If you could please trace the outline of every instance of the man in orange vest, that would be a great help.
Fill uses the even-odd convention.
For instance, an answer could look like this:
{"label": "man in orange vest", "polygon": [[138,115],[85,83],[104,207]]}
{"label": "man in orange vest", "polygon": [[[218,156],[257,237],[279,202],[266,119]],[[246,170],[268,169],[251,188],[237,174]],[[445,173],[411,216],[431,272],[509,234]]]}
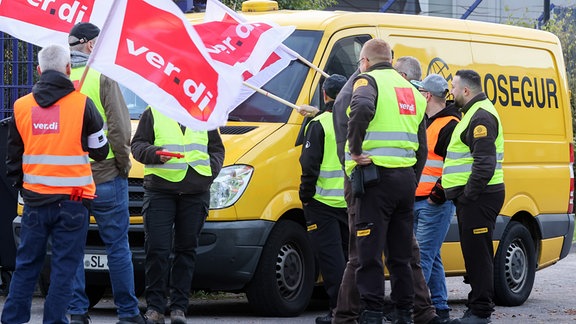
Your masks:
{"label": "man in orange vest", "polygon": [[40,79],[34,86],[31,93],[14,102],[14,113],[9,128],[6,166],[8,179],[20,192],[25,204],[22,219],[21,241],[18,248],[15,271],[11,283],[11,288],[4,306],[1,319],[2,323],[24,323],[30,321],[30,309],[35,286],[43,264],[49,236],[51,239],[51,286],[44,304],[44,323],[67,323],[66,311],[72,295],[72,282],[74,271],[82,261],[89,219],[88,210],[91,201],[94,197],[95,189],[89,159],[102,160],[106,158],[109,147],[103,128],[103,121],[94,104],[88,97],[75,91],[74,86],[69,77],[71,69],[69,49],[58,45],[49,45],[38,53]]}
{"label": "man in orange vest", "polygon": [[420,261],[423,273],[430,291],[431,298],[437,314],[445,321],[449,321],[449,307],[447,302],[448,298],[445,275],[440,252],[441,247],[450,225],[450,221],[455,214],[455,207],[452,201],[446,199],[441,183],[442,167],[450,139],[456,125],[461,118],[461,114],[454,104],[446,105],[446,96],[449,90],[447,81],[439,74],[430,74],[422,81],[410,81],[416,86],[427,101],[426,113],[428,156],[416,192],[414,211],[414,232],[420,248]]}

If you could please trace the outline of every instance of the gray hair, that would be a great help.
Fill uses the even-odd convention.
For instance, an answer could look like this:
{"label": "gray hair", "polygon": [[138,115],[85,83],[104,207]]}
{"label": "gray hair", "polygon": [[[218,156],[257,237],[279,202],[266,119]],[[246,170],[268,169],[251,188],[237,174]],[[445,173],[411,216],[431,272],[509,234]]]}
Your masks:
{"label": "gray hair", "polygon": [[414,80],[421,81],[422,73],[421,66],[419,61],[415,57],[411,56],[403,56],[398,58],[394,67],[397,72],[406,75],[405,78],[410,81]]}
{"label": "gray hair", "polygon": [[65,47],[60,45],[55,44],[53,45],[49,45],[43,48],[38,54],[38,58],[40,69],[43,72],[50,70],[61,72],[66,74],[66,68],[69,63],[70,65],[70,53],[69,49]]}

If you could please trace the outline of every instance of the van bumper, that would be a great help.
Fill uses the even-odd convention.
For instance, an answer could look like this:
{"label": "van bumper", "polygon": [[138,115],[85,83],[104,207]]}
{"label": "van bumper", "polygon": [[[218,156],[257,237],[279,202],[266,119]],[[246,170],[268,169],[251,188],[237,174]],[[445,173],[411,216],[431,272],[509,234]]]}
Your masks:
{"label": "van bumper", "polygon": [[[201,233],[197,250],[197,259],[192,288],[196,289],[220,291],[241,291],[252,278],[257,267],[262,251],[270,232],[275,222],[259,220],[251,221],[215,222],[206,222]],[[144,244],[144,230],[142,224],[130,224],[129,238],[136,282],[144,282],[145,257]],[[98,228],[96,224],[89,224],[87,243],[85,250],[85,255],[106,255],[105,248],[98,235]],[[109,285],[108,271],[104,269],[86,269],[86,285]],[[18,245],[20,241],[21,217],[16,217],[13,222],[13,232]],[[50,256],[49,250],[45,264],[49,264]]]}
{"label": "van bumper", "polygon": [[563,259],[569,254],[573,239],[575,223],[574,222],[574,213],[569,214],[539,214],[536,218],[542,234],[542,239],[546,239],[560,237],[564,238],[562,249],[560,253],[559,259]]}

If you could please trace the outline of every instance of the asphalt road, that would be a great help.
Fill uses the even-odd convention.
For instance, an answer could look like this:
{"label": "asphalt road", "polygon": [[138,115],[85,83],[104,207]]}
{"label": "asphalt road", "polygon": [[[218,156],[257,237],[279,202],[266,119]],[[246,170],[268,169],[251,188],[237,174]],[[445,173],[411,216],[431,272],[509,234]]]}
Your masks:
{"label": "asphalt road", "polygon": [[[492,317],[493,323],[576,323],[576,305],[574,301],[576,297],[576,248],[573,247],[569,256],[552,266],[537,272],[534,286],[530,297],[523,306],[511,307],[496,307],[496,311]],[[314,299],[304,314],[294,318],[269,318],[257,317],[251,312],[245,297],[241,294],[220,294],[217,299],[209,298],[199,298],[191,299],[191,306],[189,314],[189,323],[313,323],[316,316],[324,315],[327,305],[326,299]],[[463,284],[461,277],[448,278],[449,300],[452,317],[460,317],[465,309],[465,302],[468,291],[468,285]],[[116,317],[114,305],[110,298],[104,298],[90,312],[93,324],[115,323]],[[33,302],[31,323],[41,323],[43,302],[43,298],[35,297]],[[3,309],[5,297],[1,296],[0,301],[0,310]],[[140,305],[143,309],[145,305],[142,300]]]}

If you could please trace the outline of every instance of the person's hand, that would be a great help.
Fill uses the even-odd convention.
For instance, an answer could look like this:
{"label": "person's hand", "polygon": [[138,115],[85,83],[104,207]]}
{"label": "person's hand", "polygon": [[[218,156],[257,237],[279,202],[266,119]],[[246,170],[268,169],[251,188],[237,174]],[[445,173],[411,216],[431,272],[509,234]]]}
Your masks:
{"label": "person's hand", "polygon": [[307,105],[300,105],[298,111],[302,116],[307,117],[314,117],[319,111],[319,109],[313,106]]}
{"label": "person's hand", "polygon": [[357,154],[351,154],[351,158],[359,165],[368,165],[372,163],[372,161],[369,155],[365,154],[355,155]]}
{"label": "person's hand", "polygon": [[[161,162],[164,163],[170,160],[171,158],[172,160],[172,157],[164,155],[159,155],[160,159]],[[164,149],[161,151],[169,151],[165,149]]]}

